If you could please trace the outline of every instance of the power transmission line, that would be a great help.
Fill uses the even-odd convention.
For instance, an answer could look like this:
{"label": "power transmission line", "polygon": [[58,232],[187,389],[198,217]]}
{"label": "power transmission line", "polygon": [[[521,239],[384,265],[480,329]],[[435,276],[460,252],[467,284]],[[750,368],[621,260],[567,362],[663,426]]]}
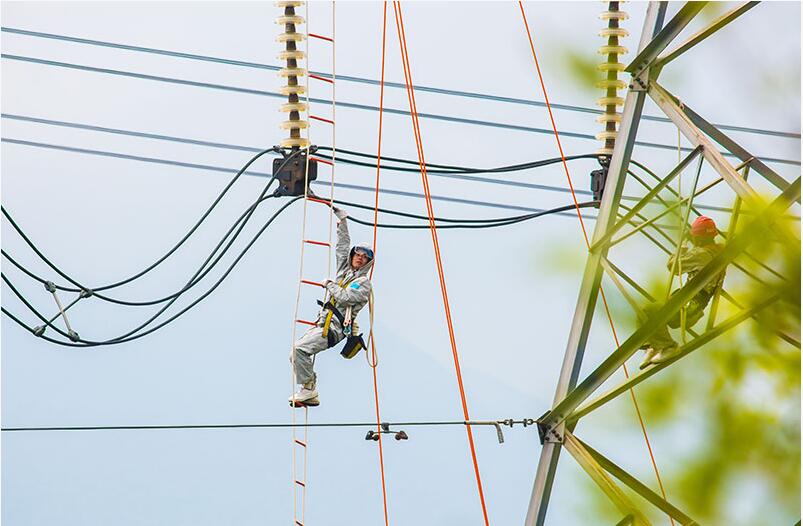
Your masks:
{"label": "power transmission line", "polygon": [[[55,288],[62,291],[79,293],[83,291],[91,291],[93,296],[112,303],[128,306],[150,306],[176,298],[195,286],[218,264],[230,246],[231,242],[207,268],[206,266],[232,232],[252,209],[273,196],[266,196],[244,211],[223,237],[201,267],[207,269],[178,292],[156,300],[142,301],[124,301],[99,294],[95,291],[103,289],[103,287],[84,289],[75,288],[54,284]],[[489,219],[460,219],[436,217],[435,222],[447,224],[438,226],[441,229],[452,229],[456,228],[473,229],[491,228],[510,225],[529,220],[574,209],[576,205],[565,205],[563,206],[523,215]],[[2,212],[21,237],[40,258],[60,275],[67,275],[44,255],[4,208]],[[3,248],[0,252],[11,263],[26,275],[42,284],[53,283],[30,270],[20,263]],[[379,207],[375,209],[380,213],[420,220],[429,220],[426,216],[393,210]],[[396,224],[382,224],[377,225],[381,228],[402,229],[411,229],[430,228],[426,225]],[[334,203],[354,208],[374,211],[374,206],[335,199]],[[373,226],[373,223],[350,216],[350,220],[362,225]],[[580,208],[596,207],[597,203],[593,201],[579,204]],[[145,274],[140,272],[133,278],[120,283],[129,283]],[[77,282],[72,278],[66,278],[72,283]],[[198,226],[199,222],[190,233]]]}
{"label": "power transmission line", "polygon": [[[283,99],[286,97],[279,93],[240,87],[195,81],[110,69],[9,54],[0,54],[1,58],[51,66],[160,82],[234,92],[253,95],[274,97]],[[419,117],[456,123],[477,125],[481,126],[550,135],[552,131],[547,129],[489,121],[418,112]],[[635,145],[672,151],[678,151],[677,145],[669,145],[644,141],[634,141]],[[379,111],[378,107],[369,105],[339,101],[338,106],[348,108],[372,111]],[[771,157],[762,156],[757,158],[765,162],[800,166],[800,161]],[[597,141],[594,135],[575,132],[561,131],[560,136],[584,139]],[[393,114],[410,116],[408,111],[384,107],[383,112]],[[308,98],[310,103],[332,104],[328,100],[313,98]],[[727,157],[737,157],[727,151],[721,153]],[[690,152],[692,148],[682,147],[681,151]]]}
{"label": "power transmission line", "polygon": [[[123,301],[100,294],[101,291],[121,286],[143,276],[163,262],[179,248],[200,226],[241,175],[261,156],[272,151],[272,148],[260,151],[245,164],[217,197],[212,204],[184,237],[152,265],[128,278],[111,284],[91,288],[92,294],[103,300],[130,306],[144,306],[157,304],[177,297],[201,280],[217,263],[232,244],[233,239],[214,262],[192,283],[178,292],[160,299],[145,301]],[[537,212],[527,215],[503,218],[496,220],[463,220],[437,219],[449,223],[477,223],[464,226],[460,224],[450,226],[447,228],[487,228],[491,226],[502,226],[566,210],[563,206],[558,209]],[[65,276],[35,246],[3,206],[2,212],[23,239],[44,261],[61,275]],[[265,199],[263,198],[246,210],[229,230],[201,268],[207,264],[241,220]],[[3,250],[2,253],[10,262],[32,278],[44,284],[49,282],[37,276],[21,265],[11,256]],[[509,167],[490,169],[489,171],[516,169],[532,166],[542,166],[556,160],[545,160]],[[419,219],[425,219],[421,216],[382,209],[383,213],[394,214]],[[43,123],[43,119],[30,119],[24,116],[4,115],[8,118]],[[74,288],[55,285],[57,289],[70,292],[81,292],[89,289],[83,288]],[[420,228],[414,225],[383,225],[388,228]],[[258,149],[217,143],[216,145],[239,149],[258,150]],[[456,170],[479,171],[476,169],[458,167],[445,167]],[[412,162],[402,159],[388,158],[398,162],[412,164]],[[98,127],[85,125],[75,125],[79,127],[98,129]],[[348,152],[361,156],[370,156],[359,152]],[[577,157],[596,157],[592,154]],[[353,206],[360,207],[357,203],[348,203]],[[364,224],[360,219],[355,219],[357,223]],[[159,138],[170,139],[166,135]],[[485,225],[479,223],[494,223]],[[71,123],[57,123],[66,125]],[[153,137],[153,133],[146,136]],[[202,141],[191,141],[197,143]],[[324,147],[320,149],[331,149]],[[54,121],[44,121],[49,123]]]}
{"label": "power transmission line", "polygon": [[[258,423],[236,424],[197,424],[175,425],[131,425],[109,426],[75,426],[3,427],[0,431],[7,432],[78,431],[129,430],[175,430],[198,429],[243,429],[308,427],[329,428],[337,428],[360,427],[377,428],[377,422],[298,422],[294,423]],[[531,426],[535,423],[534,419],[526,418],[521,420],[509,419],[484,421],[478,420],[411,421],[389,422],[382,422],[381,425],[410,427],[419,426],[438,426],[493,425],[513,427],[514,425]]]}
{"label": "power transmission line", "polygon": [[[78,347],[118,344],[133,340],[155,331],[167,325],[196,305],[205,298],[226,278],[233,268],[278,214],[298,198],[288,203],[268,221],[245,248],[220,279],[205,293],[199,298],[181,311],[164,322],[146,331],[132,336],[153,321],[171,305],[184,292],[199,281],[194,281],[198,274],[193,277],[184,289],[171,297],[172,301],[143,324],[122,336],[101,342],[97,342],[79,339],[80,343],[69,343],[56,340],[43,335],[38,336],[49,342],[67,346]],[[449,225],[448,228],[483,228],[495,226],[503,226],[554,213],[559,213],[573,207],[569,206],[515,217],[486,220],[486,225],[473,224],[469,225]],[[70,336],[54,326],[32,306],[3,274],[3,279],[19,299],[46,324],[64,336]],[[73,283],[80,285],[58,269],[42,255],[3,208],[4,214],[36,253],[58,273]],[[35,330],[28,326],[3,307],[2,311],[14,321],[27,330],[35,334]],[[45,281],[20,265],[3,251],[3,255],[27,274],[41,282]],[[383,210],[384,213],[389,213],[420,219],[424,216],[392,211]],[[250,216],[257,204],[267,198],[261,196],[259,200],[246,211]],[[381,225],[390,228],[411,228],[415,225]],[[220,246],[220,243],[209,257],[211,258]],[[200,267],[199,272],[204,268],[209,259]],[[221,242],[228,238],[231,228]],[[232,226],[232,230],[243,217],[243,216]],[[467,222],[476,223],[482,221],[466,220]],[[442,221],[456,221],[458,220],[438,219]],[[366,223],[355,218],[355,222]],[[347,203],[353,206],[360,206],[354,203]],[[222,253],[213,265],[219,261]],[[227,248],[234,242],[233,238]],[[594,204],[589,202],[583,206]],[[211,266],[204,274],[211,270]],[[76,291],[86,289],[72,289]]]}
{"label": "power transmission line", "polygon": [[[238,219],[221,240],[190,281],[182,289],[175,293],[158,300],[143,302],[132,302],[120,300],[98,293],[121,286],[131,282],[145,275],[163,262],[179,248],[200,226],[243,173],[257,160],[272,149],[261,151],[251,158],[235,175],[218,195],[211,205],[183,237],[164,255],[155,262],[143,270],[127,278],[111,284],[92,288],[86,287],[68,276],[49,260],[35,245],[16,222],[4,206],[0,206],[0,210],[18,234],[39,257],[58,274],[79,288],[76,289],[57,286],[55,288],[71,292],[82,292],[91,290],[93,295],[109,302],[136,306],[151,305],[176,299],[200,281],[221,259],[232,245],[243,229],[259,204],[267,198],[265,195],[276,177],[271,177],[258,198]],[[239,227],[215,261],[205,271],[204,269],[230,235],[239,224]],[[300,154],[301,150],[296,150],[284,159],[278,168],[277,172],[281,171],[287,164]],[[19,266],[3,249],[2,254],[8,258],[15,266]],[[267,197],[273,197],[278,194],[274,194]],[[29,275],[33,276],[30,272],[26,271]]]}
{"label": "power transmission line", "polygon": [[[231,174],[235,172],[234,169],[218,166],[184,162],[150,157],[139,156],[99,150],[95,150],[8,138],[2,138],[0,141],[13,144],[77,153],[166,165],[192,169],[218,172]],[[478,206],[482,206],[533,213],[541,212],[543,209],[508,204],[433,195],[433,200]],[[423,194],[382,188],[379,192],[385,194],[419,198],[423,197]],[[374,192],[375,188],[362,185],[335,182],[334,187]],[[254,176],[269,177],[271,174],[254,170],[247,173]],[[316,185],[323,185],[330,186],[330,182],[321,180],[317,180],[310,183]],[[576,214],[559,213],[568,217],[576,217]],[[588,216],[590,220],[595,216]]]}
{"label": "power transmission line", "polygon": [[[253,238],[218,281],[204,294],[180,312],[157,326],[135,336],[131,336],[138,332],[153,321],[175,302],[178,297],[199,281],[194,281],[198,273],[190,281],[191,285],[187,286],[178,294],[171,297],[171,301],[145,322],[122,336],[99,342],[77,338],[77,344],[70,344],[37,334],[35,329],[24,323],[4,308],[3,310],[11,319],[30,332],[50,342],[75,347],[90,347],[123,343],[133,340],[162,328],[192,308],[214,291],[225,279],[234,267],[278,215],[291,204],[302,197],[297,197],[289,202],[273,215]],[[578,205],[572,204],[536,213],[513,217],[488,220],[464,220],[468,223],[458,224],[449,224],[437,228],[467,228],[472,229],[505,226],[576,208]],[[56,327],[39,312],[16,288],[4,273],[0,273],[3,280],[20,301],[46,325],[65,337],[70,338],[69,334]],[[75,282],[47,260],[27,238],[22,230],[17,231],[28,241],[32,249],[58,273],[71,282]],[[44,283],[44,279],[39,277],[18,263],[3,251],[3,255],[30,277]],[[429,228],[429,225],[397,225],[379,224],[379,228]],[[423,216],[384,209],[381,212],[419,219],[427,219]],[[368,209],[373,209],[369,206],[335,200],[336,203]],[[373,226],[371,222],[351,218],[357,223]],[[580,207],[596,206],[596,202],[581,203]],[[455,223],[461,220],[437,218],[437,220]],[[209,260],[208,258],[201,267],[202,270]],[[253,211],[254,204],[247,212]],[[238,224],[234,224],[229,232]],[[8,220],[13,221],[7,214]],[[218,250],[220,243],[213,253]],[[242,215],[238,222],[242,220]],[[15,224],[15,228],[20,228]]]}
{"label": "power transmission line", "polygon": [[[506,167],[481,169],[427,163],[427,172],[435,176],[463,180],[566,193],[570,193],[570,189],[555,186],[468,175],[474,173],[492,173],[507,172],[539,167],[560,162],[560,157],[517,164]],[[166,135],[104,127],[93,125],[12,114],[0,114],[0,118],[105,133],[158,140],[238,151],[259,152],[260,148],[235,144],[214,142]],[[347,157],[348,155],[376,159],[375,155],[338,148],[338,162],[367,167],[375,168],[377,164],[356,161]],[[405,168],[383,164],[382,169],[410,172],[418,172],[417,161],[387,157],[383,157],[382,161],[392,161],[416,166],[416,168]],[[580,154],[567,157],[567,160],[590,159],[598,159],[596,154]],[[699,208],[725,212],[731,212],[729,208],[700,204]],[[43,143],[24,142],[14,139],[3,139],[4,141],[33,146]],[[332,149],[322,145],[316,155],[329,159],[332,159],[319,151]],[[585,190],[575,190],[579,194],[591,196],[592,192]],[[622,199],[636,201],[640,198],[625,195]]]}
{"label": "power transmission line", "polygon": [[[264,231],[284,210],[299,198],[291,200],[274,213],[216,283],[204,294],[180,312],[157,326],[144,332],[139,332],[150,324],[163,313],[183,294],[203,278],[228,250],[242,231],[258,205],[264,198],[276,176],[271,176],[258,198],[222,239],[220,243],[182,289],[168,298],[168,303],[147,320],[132,330],[118,337],[100,342],[73,338],[56,327],[31,306],[3,274],[3,279],[12,290],[43,322],[61,334],[81,343],[79,346],[109,345],[133,340],[150,333],[168,324],[196,305],[217,288]],[[58,274],[77,287],[83,292],[89,289],[68,276],[39,251],[13,219],[3,206],[2,213],[35,253]],[[236,180],[261,154],[257,154],[237,174],[195,226],[184,238],[179,245],[191,235]],[[239,227],[217,259],[205,272],[204,268],[239,222]],[[302,151],[296,150],[281,163],[278,172]],[[103,298],[107,301],[114,301],[109,298]],[[157,264],[166,258],[162,258]]]}
{"label": "power transmission line", "polygon": [[[44,336],[17,318],[3,307],[3,311],[14,321],[30,332],[50,342],[75,347],[84,347],[124,343],[151,333],[167,325],[199,303],[216,289],[229,274],[234,267],[277,216],[300,197],[291,200],[272,216],[242,251],[218,281],[203,295],[175,315],[155,327],[144,332],[139,332],[162,314],[183,294],[196,284],[217,264],[236,238],[236,234],[214,262],[204,272],[203,270],[220,247],[238,224],[242,222],[238,234],[258,204],[266,199],[263,194],[234,224],[185,287],[175,294],[157,301],[171,299],[169,303],[143,323],[121,336],[103,341],[95,341],[78,338],[76,343],[63,342]],[[461,220],[437,218],[440,222],[455,223],[466,221],[462,224],[448,224],[439,228],[486,228],[506,226],[551,214],[563,212],[575,208],[574,204],[553,209],[519,216],[486,220]],[[16,288],[6,275],[2,273],[2,279],[16,296],[47,326],[52,328],[64,337],[70,338],[70,335],[61,330],[44,317]],[[60,275],[74,284],[79,284],[62,271],[44,256],[14,221],[8,212],[3,208],[3,213],[12,225],[38,256]],[[47,282],[15,261],[10,255],[3,251],[4,256],[27,275],[43,283]],[[383,209],[382,212],[417,219],[424,219],[424,216]],[[383,228],[421,228],[421,225],[397,225],[379,224]],[[123,302],[106,298],[101,299],[129,305],[143,305],[147,302]],[[336,201],[337,203],[367,209],[372,207],[355,203]],[[370,222],[352,218],[356,222],[370,226]],[[582,207],[595,206],[594,202],[581,204]],[[84,287],[72,290],[88,290]]]}
{"label": "power transmission line", "polygon": [[[265,196],[257,203],[248,208],[229,229],[201,266],[203,271],[177,292],[155,300],[141,301],[133,301],[123,300],[96,293],[97,290],[104,287],[80,289],[54,284],[56,289],[67,292],[80,292],[84,291],[91,292],[92,296],[111,303],[127,306],[151,306],[177,298],[191,289],[196,285],[219,263],[234,241],[231,239],[229,243],[208,267],[206,266],[235,229],[252,209],[273,196]],[[11,217],[4,208],[3,213],[21,237],[40,258],[60,275],[64,277],[66,273],[56,267],[36,246]],[[50,282],[37,275],[16,261],[6,250],[2,249],[0,254],[29,277],[43,284]],[[142,276],[145,273],[138,273],[136,278],[124,280],[125,283],[130,283]],[[75,279],[67,277],[69,283],[76,283]]]}
{"label": "power transmission line", "polygon": [[[0,118],[25,122],[127,136],[181,143],[214,148],[255,153],[263,150],[258,147],[208,141],[168,135],[106,127],[89,124],[72,122],[15,114],[1,113]],[[478,173],[499,173],[517,171],[560,163],[562,159],[558,157],[493,168],[482,168],[455,166],[427,163],[427,172],[435,174]],[[343,154],[372,159],[376,159],[377,155],[337,148],[338,160],[346,163],[376,168],[376,163],[361,163],[353,160],[341,158]],[[381,161],[390,161],[415,166],[414,168],[406,168],[390,165],[381,165],[382,169],[419,173],[418,161],[383,156]],[[568,156],[566,160],[589,159],[599,159],[599,155],[590,153]],[[333,150],[328,146],[317,146],[316,155],[330,159],[331,157],[319,152]],[[490,182],[499,181],[498,179],[486,179]]]}
{"label": "power transmission line", "polygon": [[[217,166],[201,164],[112,152],[30,141],[3,137],[0,142],[84,154],[138,161],[201,170],[229,173],[233,173],[234,169]],[[481,206],[534,213],[540,213],[545,209],[499,203],[443,196],[433,195],[432,200],[477,206]],[[564,188],[498,179],[482,179],[482,182],[552,191],[567,192]],[[420,193],[382,188],[378,192],[385,194],[416,198],[424,197]],[[374,188],[366,186],[347,183],[336,182],[332,185],[340,188],[374,192]],[[701,209],[705,209],[728,212],[729,208],[706,205],[695,205]],[[253,176],[270,177],[269,173],[251,170],[248,174]],[[330,182],[323,180],[311,181],[311,184],[329,186]],[[575,194],[591,196],[593,192],[581,190],[575,190]],[[567,217],[576,217],[576,213],[560,212],[555,214]],[[458,177],[459,174],[450,174],[435,174],[440,177]],[[624,196],[625,200],[639,200],[635,197]],[[595,216],[583,215],[584,219],[595,219]],[[338,157],[338,162],[349,162],[343,158]]]}
{"label": "power transmission line", "polygon": [[[8,27],[1,27],[2,32],[39,38],[57,40],[89,45],[188,59],[265,70],[278,71],[282,67],[267,64],[196,54],[96,40]],[[524,99],[426,86],[414,85],[415,91],[435,93],[452,96],[539,107],[547,107],[543,102]],[[800,133],[762,129],[751,127],[721,124],[713,124],[719,129],[796,139],[802,138]],[[573,105],[552,103],[551,108],[599,115],[603,113],[601,110]],[[378,80],[338,74],[337,80],[373,85],[380,85]],[[657,116],[643,115],[641,119],[659,122],[672,123],[669,118]],[[385,81],[384,85],[388,87],[404,89],[405,85],[401,83]],[[327,72],[312,72],[313,74],[327,78],[332,78]]]}
{"label": "power transmission line", "polygon": [[[95,341],[79,340],[83,343],[69,343],[53,339],[44,335],[38,336],[49,342],[72,347],[91,347],[120,344],[135,340],[158,330],[169,324],[198,304],[211,294],[226,278],[260,236],[275,219],[289,206],[301,198],[297,197],[291,200],[281,207],[262,227],[231,264],[219,279],[203,294],[187,306],[171,317],[155,326],[143,332],[138,332],[151,323],[162,313],[175,302],[177,298],[172,299],[168,304],[145,322],[121,336],[103,341]],[[41,315],[37,310],[26,301],[22,295],[15,290],[6,277],[5,282],[12,287],[12,291],[45,323],[49,324],[48,320]],[[35,334],[33,329],[14,316],[4,308],[2,312],[6,313],[9,317],[31,333]],[[60,330],[54,327],[54,329],[63,334]]]}
{"label": "power transmission line", "polygon": [[[471,220],[462,219],[458,220],[434,217],[435,222],[446,222],[446,225],[438,225],[437,230],[459,228],[472,229],[492,228],[502,226],[507,226],[536,218],[582,208],[596,207],[599,203],[595,201],[566,205],[533,213],[504,218]],[[402,229],[429,229],[430,225],[392,224],[378,223],[377,227],[381,228]],[[427,216],[406,213],[379,208],[375,208],[380,212],[411,218],[423,220],[428,220]],[[334,203],[360,209],[375,210],[373,206],[334,199]],[[362,225],[373,226],[373,222],[362,220],[349,216],[350,220]]]}
{"label": "power transmission line", "polygon": [[[253,157],[236,173],[234,177],[225,187],[198,221],[190,229],[170,250],[151,265],[129,277],[110,284],[91,288],[92,294],[104,300],[125,305],[151,305],[169,300],[180,295],[202,279],[205,275],[217,262],[228,249],[236,238],[239,232],[234,237],[218,258],[200,278],[180,291],[159,300],[144,302],[131,302],[118,300],[99,293],[101,292],[124,285],[142,277],[158,266],[174,253],[193,235],[228,191],[238,179],[258,158],[272,150],[264,150]],[[52,263],[38,251],[32,242],[17,224],[6,209],[2,206],[2,213],[23,239],[49,266],[53,267]],[[242,221],[248,219],[254,208],[266,198],[259,200],[246,210],[223,238],[207,260],[211,259],[233,230]],[[56,286],[61,290],[72,292],[80,292],[88,289],[83,287],[75,288]],[[2,254],[17,266],[19,266],[3,249]],[[77,282],[71,280],[72,283],[77,285]]]}

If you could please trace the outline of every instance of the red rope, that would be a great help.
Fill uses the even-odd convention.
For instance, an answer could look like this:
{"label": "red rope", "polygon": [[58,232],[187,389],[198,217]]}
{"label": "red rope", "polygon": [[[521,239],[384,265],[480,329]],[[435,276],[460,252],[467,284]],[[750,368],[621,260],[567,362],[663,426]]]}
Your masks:
{"label": "red rope", "polygon": [[[451,346],[464,418],[466,421],[470,420],[460,366],[454,330],[446,286],[445,277],[434,217],[435,217],[427,174],[422,140],[416,105],[401,5],[397,0],[393,4],[398,36],[410,110],[419,163],[435,257]],[[466,428],[476,481],[485,524],[489,525],[488,516],[471,427],[467,424]]]}
{"label": "red rope", "polygon": [[[373,233],[373,248],[376,252],[377,238],[378,214],[382,136],[384,91],[386,35],[387,17],[387,0],[383,4],[383,20],[382,43],[380,89],[378,136],[376,180],[375,185],[375,203]],[[372,359],[370,363],[373,376],[373,384],[375,399],[375,411],[376,417],[382,492],[385,525],[389,526],[389,520],[387,502],[387,496],[381,427],[380,407],[378,390],[377,369],[378,364],[375,341],[373,333],[373,319],[369,337],[371,347]],[[370,280],[373,276],[375,266],[371,267],[369,275]]]}
{"label": "red rope", "polygon": [[[548,98],[547,92],[535,50],[529,26],[522,2],[520,0],[519,4],[541,87],[562,162],[569,186],[575,205],[579,221],[587,248],[590,250],[590,243],[575,193],[554,118]],[[630,387],[630,393],[642,431],[651,461],[663,498],[666,499],[666,495],[658,467],[654,455],[643,418],[636,399],[634,391]],[[620,345],[607,300],[601,284],[599,290],[607,317],[610,325],[615,343],[618,349]],[[623,370],[626,378],[630,377],[626,364],[623,364]],[[675,521],[670,516],[673,526]]]}

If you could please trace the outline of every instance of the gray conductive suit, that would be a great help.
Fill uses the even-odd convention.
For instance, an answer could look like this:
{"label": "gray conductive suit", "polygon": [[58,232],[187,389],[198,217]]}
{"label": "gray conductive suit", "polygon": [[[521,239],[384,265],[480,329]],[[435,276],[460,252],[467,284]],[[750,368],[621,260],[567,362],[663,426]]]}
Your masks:
{"label": "gray conductive suit", "polygon": [[[335,307],[344,315],[351,306],[351,319],[355,320],[358,313],[368,303],[371,292],[369,273],[374,261],[373,258],[360,268],[355,270],[352,266],[352,260],[355,250],[365,249],[372,254],[373,252],[369,246],[361,246],[350,247],[350,237],[345,213],[341,213],[343,217],[337,225],[336,261],[337,269],[335,281],[327,280],[324,284],[330,301],[334,300]],[[312,359],[314,355],[334,346],[345,337],[341,322],[332,314],[330,309],[323,308],[318,316],[315,327],[311,328],[294,343],[290,358],[292,363],[294,354],[296,383],[314,388],[315,378]],[[356,323],[352,323],[352,332],[358,334]]]}

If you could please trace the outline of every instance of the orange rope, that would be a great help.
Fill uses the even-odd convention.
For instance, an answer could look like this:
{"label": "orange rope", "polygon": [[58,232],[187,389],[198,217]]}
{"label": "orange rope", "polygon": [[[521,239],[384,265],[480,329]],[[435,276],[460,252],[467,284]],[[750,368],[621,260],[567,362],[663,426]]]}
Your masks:
{"label": "orange rope", "polygon": [[[383,4],[383,22],[380,91],[378,137],[377,165],[375,187],[375,203],[373,233],[373,248],[376,253],[378,222],[378,213],[380,178],[380,170],[382,135],[384,93],[385,63],[387,12],[387,0]],[[385,525],[389,525],[383,451],[379,397],[378,391],[377,368],[378,363],[373,328],[373,319],[369,335],[372,357],[371,367],[373,375],[373,384],[375,399],[375,407],[378,442],[384,517]],[[371,267],[368,279],[372,279],[375,266]]]}
{"label": "orange rope", "polygon": [[[409,105],[422,180],[428,217],[435,255],[435,259],[439,278],[450,341],[464,417],[466,421],[470,420],[460,366],[444,273],[434,216],[434,212],[426,168],[421,134],[416,105],[405,32],[400,2],[394,0],[393,4],[407,91]],[[489,522],[482,484],[475,448],[471,426],[466,424],[467,433],[476,481],[485,525],[489,526]]]}
{"label": "orange rope", "polygon": [[[562,162],[574,203],[586,245],[590,251],[590,245],[588,235],[582,218],[570,175],[549,101],[545,85],[534,46],[529,26],[522,2],[518,1],[519,4],[541,87]],[[633,389],[630,387],[630,393],[642,431],[651,461],[663,498],[666,499],[666,495],[660,474],[646,429]],[[610,325],[615,343],[618,349],[620,345],[607,300],[601,284],[599,290],[607,317]],[[627,365],[623,363],[623,370],[626,378],[630,378]],[[670,516],[673,526],[675,521]]]}

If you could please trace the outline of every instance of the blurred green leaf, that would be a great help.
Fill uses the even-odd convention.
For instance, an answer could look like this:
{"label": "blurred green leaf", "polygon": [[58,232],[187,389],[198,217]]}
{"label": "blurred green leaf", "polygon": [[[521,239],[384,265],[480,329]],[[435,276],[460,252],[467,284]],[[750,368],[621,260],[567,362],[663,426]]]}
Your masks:
{"label": "blurred green leaf", "polygon": [[591,54],[584,50],[583,52],[573,49],[565,49],[562,53],[562,61],[566,73],[578,86],[591,92],[595,92],[602,96],[604,92],[595,85],[602,77],[597,68],[598,63],[602,61],[599,56]]}

